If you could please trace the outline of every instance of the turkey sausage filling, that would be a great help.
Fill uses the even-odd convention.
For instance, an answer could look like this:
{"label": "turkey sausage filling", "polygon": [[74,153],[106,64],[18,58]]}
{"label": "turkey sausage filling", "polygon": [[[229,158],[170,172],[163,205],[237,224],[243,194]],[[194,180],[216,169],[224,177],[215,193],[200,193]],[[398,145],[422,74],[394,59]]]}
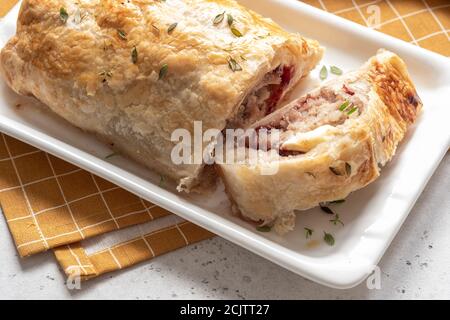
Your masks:
{"label": "turkey sausage filling", "polygon": [[[287,109],[269,116],[265,124],[263,120],[259,122],[256,128],[258,132],[262,129],[266,129],[269,133],[267,136],[267,143],[263,143],[258,145],[278,146],[280,156],[292,156],[305,153],[297,150],[292,150],[287,146],[283,145],[284,142],[295,134],[309,132],[325,125],[336,126],[342,125],[346,120],[357,118],[364,111],[364,107],[368,92],[365,85],[354,86],[346,84],[342,84],[337,91],[335,86],[327,86],[292,103]],[[274,144],[271,138],[270,132],[273,128],[281,131],[280,135],[279,142]]]}

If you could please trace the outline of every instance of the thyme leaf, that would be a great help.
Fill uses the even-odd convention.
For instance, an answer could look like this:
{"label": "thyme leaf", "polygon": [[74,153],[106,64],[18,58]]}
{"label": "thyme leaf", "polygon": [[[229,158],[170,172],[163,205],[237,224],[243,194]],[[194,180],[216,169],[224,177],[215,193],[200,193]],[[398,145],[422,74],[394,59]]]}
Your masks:
{"label": "thyme leaf", "polygon": [[109,159],[115,156],[119,155],[120,154],[116,152],[112,152],[112,153],[106,156],[105,159]]}
{"label": "thyme leaf", "polygon": [[125,33],[126,32],[120,29],[118,29],[117,32],[119,37],[123,40],[127,40],[127,34]]}
{"label": "thyme leaf", "polygon": [[138,52],[136,47],[134,47],[132,51],[131,56],[133,64],[136,64],[138,60]]}
{"label": "thyme leaf", "polygon": [[234,72],[238,71],[242,71],[242,67],[236,62],[236,60],[231,57],[229,57],[228,60],[228,64],[230,69]]}
{"label": "thyme leaf", "polygon": [[335,244],[335,240],[333,236],[331,234],[324,231],[324,235],[323,239],[329,246],[333,246]]}
{"label": "thyme leaf", "polygon": [[350,109],[347,113],[347,115],[351,115],[353,113],[358,110],[358,107],[354,106],[354,107]]}
{"label": "thyme leaf", "polygon": [[342,75],[343,73],[341,69],[335,66],[330,66],[330,72],[333,74],[338,75]]}
{"label": "thyme leaf", "polygon": [[65,8],[63,7],[61,7],[59,13],[60,20],[64,23],[66,23],[69,17],[69,16]]}
{"label": "thyme leaf", "polygon": [[234,21],[234,19],[232,15],[231,14],[227,14],[227,22],[230,27],[231,27]]}
{"label": "thyme leaf", "polygon": [[321,68],[320,73],[319,75],[321,80],[325,80],[328,76],[328,71],[325,65]]}
{"label": "thyme leaf", "polygon": [[330,208],[325,205],[323,204],[325,203],[319,203],[320,209],[324,212],[328,214],[332,214],[333,215],[335,214]]}
{"label": "thyme leaf", "polygon": [[231,31],[233,34],[234,35],[237,37],[242,37],[243,35],[239,30],[234,27],[229,28],[231,29]]}
{"label": "thyme leaf", "polygon": [[174,23],[173,23],[168,27],[167,31],[169,34],[177,27],[178,23],[176,22]]}
{"label": "thyme leaf", "polygon": [[310,238],[312,235],[314,231],[312,229],[305,227],[304,226],[305,234],[306,239]]}
{"label": "thyme leaf", "polygon": [[216,15],[216,16],[213,21],[213,24],[216,25],[217,25],[223,21],[225,14],[225,10],[223,13]]}
{"label": "thyme leaf", "polygon": [[164,188],[164,183],[165,181],[163,176],[161,174],[160,176],[160,180],[158,184],[158,186],[162,188],[163,186]]}
{"label": "thyme leaf", "polygon": [[346,201],[345,199],[341,199],[332,201],[328,202],[331,204],[338,204],[342,203]]}
{"label": "thyme leaf", "polygon": [[350,101],[346,100],[343,104],[341,104],[340,108],[339,106],[339,111],[343,111],[350,105]]}
{"label": "thyme leaf", "polygon": [[163,64],[161,68],[160,67],[159,76],[159,80],[163,79],[166,75],[168,71],[168,64]]}
{"label": "thyme leaf", "polygon": [[262,232],[269,232],[271,231],[271,227],[267,225],[263,225],[265,226],[257,226],[256,229],[257,231]]}

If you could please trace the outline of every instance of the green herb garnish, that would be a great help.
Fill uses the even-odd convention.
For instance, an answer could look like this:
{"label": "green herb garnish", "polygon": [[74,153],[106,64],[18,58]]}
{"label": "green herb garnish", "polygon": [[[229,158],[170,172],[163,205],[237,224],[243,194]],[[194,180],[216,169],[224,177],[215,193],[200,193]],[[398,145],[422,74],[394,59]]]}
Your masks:
{"label": "green herb garnish", "polygon": [[328,75],[328,71],[326,67],[327,66],[323,66],[320,71],[320,74],[319,75],[321,80],[325,80],[326,79]]}
{"label": "green herb garnish", "polygon": [[343,111],[350,105],[350,101],[346,100],[339,108],[339,111]]}
{"label": "green herb garnish", "polygon": [[330,234],[324,231],[324,235],[323,239],[329,246],[333,246],[335,244],[335,240],[333,236]]}
{"label": "green herb garnish", "polygon": [[346,112],[347,112],[347,115],[350,115],[359,109],[355,106],[347,100],[339,107],[339,111]]}
{"label": "green herb garnish", "polygon": [[59,14],[60,18],[60,20],[64,23],[66,23],[69,17],[69,16],[65,8],[61,6]]}
{"label": "green herb garnish", "polygon": [[269,31],[266,35],[259,35],[255,37],[258,39],[264,39],[272,35],[270,33]]}
{"label": "green herb garnish", "polygon": [[231,14],[227,14],[227,22],[230,27],[231,27],[234,21],[234,19]]}
{"label": "green herb garnish", "polygon": [[265,226],[257,226],[256,229],[257,231],[262,232],[269,232],[271,231],[271,227],[267,225],[263,225]]}
{"label": "green herb garnish", "polygon": [[344,224],[340,219],[338,214],[335,214],[335,215],[334,219],[330,220],[329,221],[333,223],[334,225],[338,225],[336,224],[339,223],[343,226],[344,226]]}
{"label": "green herb garnish", "polygon": [[341,69],[335,66],[330,66],[330,72],[336,75],[342,75],[343,73]]}
{"label": "green herb garnish", "polygon": [[333,204],[339,204],[345,202],[345,199],[340,199],[338,200],[331,201],[328,203]]}
{"label": "green herb garnish", "polygon": [[178,23],[177,24],[176,22],[172,24],[168,27],[167,31],[169,34],[176,28]]}
{"label": "green herb garnish", "polygon": [[234,35],[237,37],[242,37],[243,35],[239,30],[234,27],[229,28],[231,29],[231,31],[233,34]]}
{"label": "green herb garnish", "polygon": [[335,214],[330,208],[326,206],[322,203],[319,204],[321,210],[326,213],[329,214],[335,215],[333,214]]}
{"label": "green herb garnish", "polygon": [[306,227],[304,227],[305,233],[305,235],[306,239],[310,238],[312,236],[313,232],[313,230]]}
{"label": "green herb garnish", "polygon": [[163,79],[167,73],[168,71],[168,64],[163,64],[161,68],[160,67],[159,76],[159,80]]}
{"label": "green herb garnish", "polygon": [[160,176],[160,180],[158,185],[159,187],[163,187],[164,185],[164,178],[161,174]]}
{"label": "green herb garnish", "polygon": [[345,199],[341,199],[337,200],[331,201],[320,202],[320,205],[325,206],[326,206],[334,204],[339,204],[345,202]]}
{"label": "green herb garnish", "polygon": [[134,47],[132,51],[131,56],[133,64],[136,64],[138,60],[138,52],[136,47]]}
{"label": "green herb garnish", "polygon": [[230,69],[234,72],[238,71],[242,71],[242,67],[236,62],[236,60],[231,57],[229,57],[228,60],[228,64]]}
{"label": "green herb garnish", "polygon": [[123,30],[119,29],[117,31],[119,37],[124,40],[127,40],[127,36],[125,32]]}
{"label": "green herb garnish", "polygon": [[347,115],[351,115],[353,113],[357,110],[358,110],[358,107],[354,106],[354,107],[350,109],[347,113]]}
{"label": "green herb garnish", "polygon": [[215,25],[216,25],[222,22],[224,18],[225,14],[225,10],[223,13],[219,14],[214,18],[213,23]]}
{"label": "green herb garnish", "polygon": [[105,159],[108,159],[118,155],[120,154],[116,152],[114,152],[110,154],[105,157]]}

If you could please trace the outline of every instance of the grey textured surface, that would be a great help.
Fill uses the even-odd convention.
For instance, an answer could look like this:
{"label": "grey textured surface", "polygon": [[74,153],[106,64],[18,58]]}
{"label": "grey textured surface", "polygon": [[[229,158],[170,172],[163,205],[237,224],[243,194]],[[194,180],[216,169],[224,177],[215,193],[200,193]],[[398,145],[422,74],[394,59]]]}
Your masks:
{"label": "grey textured surface", "polygon": [[380,263],[381,273],[381,290],[369,290],[364,282],[355,288],[344,290],[331,289],[309,281],[218,237],[171,253],[126,270],[106,275],[82,284],[81,290],[68,290],[65,285],[65,279],[58,267],[51,252],[24,259],[18,258],[3,216],[0,217],[0,298],[14,299],[18,298],[91,299],[203,299],[211,298],[226,299],[318,299],[450,299],[450,154],[448,152]]}

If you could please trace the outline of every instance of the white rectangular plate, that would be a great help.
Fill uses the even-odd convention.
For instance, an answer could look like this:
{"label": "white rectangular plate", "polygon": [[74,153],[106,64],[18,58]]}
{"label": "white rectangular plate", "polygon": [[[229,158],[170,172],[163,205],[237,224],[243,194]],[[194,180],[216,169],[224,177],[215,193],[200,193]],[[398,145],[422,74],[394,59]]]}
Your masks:
{"label": "white rectangular plate", "polygon": [[[257,232],[254,226],[230,215],[229,203],[220,187],[212,196],[198,196],[178,194],[172,186],[158,187],[159,177],[130,160],[120,157],[104,160],[111,150],[92,136],[81,131],[55,116],[34,106],[37,102],[14,95],[0,79],[0,130],[90,171],[197,224],[282,266],[309,279],[331,287],[344,288],[355,286],[369,274],[382,256],[407,216],[411,208],[448,148],[450,140],[450,132],[448,122],[450,118],[450,64],[446,58],[295,1],[257,0],[242,0],[243,4],[256,11],[275,20],[287,29],[318,40],[328,49],[322,64],[337,65],[346,71],[357,68],[380,48],[386,48],[399,54],[406,62],[424,105],[424,110],[417,123],[409,132],[399,148],[394,160],[383,169],[381,177],[368,187],[352,194],[345,203],[334,206],[334,210],[339,213],[345,226],[335,226],[329,222],[330,217],[316,209],[299,214],[295,231],[283,237],[270,233]],[[18,6],[0,24],[0,45],[3,46],[9,37],[14,34]],[[318,84],[317,69],[299,86],[292,99]],[[324,230],[335,235],[336,244],[331,247],[326,245],[322,240]],[[304,227],[314,229],[313,240],[305,240]],[[14,106],[19,102],[23,105],[20,109]]]}

